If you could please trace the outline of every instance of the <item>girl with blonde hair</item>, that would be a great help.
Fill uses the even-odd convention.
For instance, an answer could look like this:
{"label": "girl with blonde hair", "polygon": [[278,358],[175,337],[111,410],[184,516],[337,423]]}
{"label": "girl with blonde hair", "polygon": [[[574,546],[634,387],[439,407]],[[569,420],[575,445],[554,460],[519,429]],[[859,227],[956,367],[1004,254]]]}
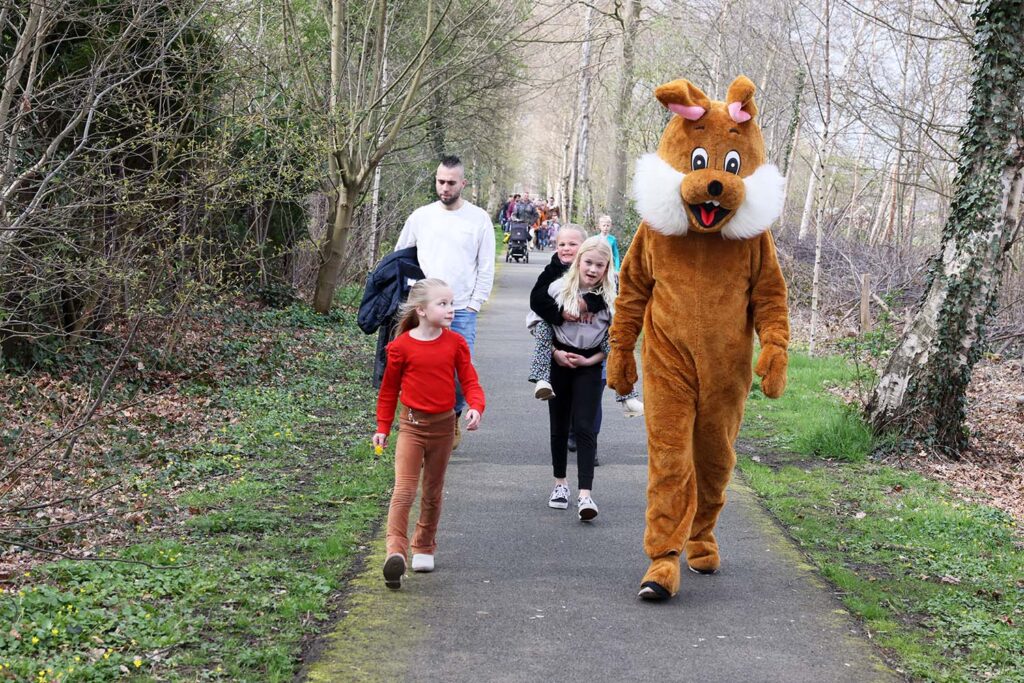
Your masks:
{"label": "girl with blonde hair", "polygon": [[[598,515],[598,509],[591,496],[596,452],[595,419],[602,395],[602,364],[608,349],[608,331],[614,311],[615,290],[612,278],[611,251],[607,242],[599,235],[583,241],[563,277],[551,283],[547,291],[566,315],[565,322],[553,328],[550,374],[551,395],[548,400],[550,431],[550,446],[555,485],[548,502],[549,508],[568,509],[570,493],[566,475],[569,432],[575,432],[577,448],[578,488],[577,513],[580,520],[591,521]],[[597,313],[586,313],[581,304],[585,296],[598,297],[604,305]]]}
{"label": "girl with blonde hair", "polygon": [[[472,363],[468,344],[464,338],[450,329],[455,313],[453,291],[443,280],[424,279],[415,283],[401,309],[396,338],[388,345],[386,367],[377,402],[377,431],[371,440],[378,452],[386,445],[399,399],[403,405],[399,417],[400,429],[395,451],[395,484],[388,515],[386,542],[387,555],[383,569],[386,587],[399,589],[406,570],[406,558],[411,546],[413,572],[429,572],[434,570],[435,538],[441,510],[444,479],[455,436],[455,390],[456,372],[469,408],[465,413],[467,431],[477,430],[485,405],[485,396]],[[416,496],[421,472],[423,481],[419,520],[410,546],[408,535],[409,512]]]}

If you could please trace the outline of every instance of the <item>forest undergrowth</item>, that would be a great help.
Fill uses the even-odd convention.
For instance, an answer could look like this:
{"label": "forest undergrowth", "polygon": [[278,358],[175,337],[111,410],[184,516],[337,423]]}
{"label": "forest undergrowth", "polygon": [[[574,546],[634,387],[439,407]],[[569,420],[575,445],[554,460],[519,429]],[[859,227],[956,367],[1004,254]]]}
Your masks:
{"label": "forest undergrowth", "polygon": [[20,445],[3,459],[40,452],[0,489],[0,504],[5,505],[0,541],[0,681],[106,681],[128,676],[166,680],[290,681],[318,625],[329,619],[347,575],[379,519],[390,481],[391,463],[373,454],[364,435],[372,431],[374,396],[369,380],[373,342],[356,329],[351,304],[322,317],[298,302],[277,310],[235,300],[186,321],[173,363],[163,362],[144,341],[131,352],[105,402],[66,458],[66,442],[48,450],[43,447],[78,417],[113,358],[102,353],[61,372],[45,367],[3,373],[2,414],[6,443]]}

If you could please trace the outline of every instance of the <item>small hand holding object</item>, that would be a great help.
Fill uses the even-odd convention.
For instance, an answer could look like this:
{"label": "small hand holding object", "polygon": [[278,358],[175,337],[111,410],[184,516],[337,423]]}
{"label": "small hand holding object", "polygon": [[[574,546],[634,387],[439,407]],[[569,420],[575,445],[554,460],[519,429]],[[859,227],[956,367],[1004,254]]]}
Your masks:
{"label": "small hand holding object", "polygon": [[467,431],[474,431],[478,428],[482,418],[481,413],[474,409],[470,409],[465,413],[466,425]]}
{"label": "small hand holding object", "polygon": [[387,439],[387,435],[382,433],[375,433],[372,440],[374,447],[375,455],[379,456],[382,455]]}
{"label": "small hand holding object", "polygon": [[754,372],[761,378],[761,390],[767,398],[780,398],[786,386],[786,373],[788,365],[788,356],[785,348],[775,344],[767,344],[762,347]]}

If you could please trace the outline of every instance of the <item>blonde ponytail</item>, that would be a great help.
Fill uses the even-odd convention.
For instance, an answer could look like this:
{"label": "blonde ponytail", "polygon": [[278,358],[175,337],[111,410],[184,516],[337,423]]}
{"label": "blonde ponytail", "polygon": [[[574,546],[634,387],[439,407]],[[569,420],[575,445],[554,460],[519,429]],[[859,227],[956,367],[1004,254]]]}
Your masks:
{"label": "blonde ponytail", "polygon": [[443,280],[436,278],[426,278],[417,281],[412,287],[405,302],[400,305],[398,312],[398,319],[395,326],[394,336],[396,337],[417,327],[419,323],[417,308],[425,306],[429,303],[432,291],[438,288],[448,288],[448,284]]}

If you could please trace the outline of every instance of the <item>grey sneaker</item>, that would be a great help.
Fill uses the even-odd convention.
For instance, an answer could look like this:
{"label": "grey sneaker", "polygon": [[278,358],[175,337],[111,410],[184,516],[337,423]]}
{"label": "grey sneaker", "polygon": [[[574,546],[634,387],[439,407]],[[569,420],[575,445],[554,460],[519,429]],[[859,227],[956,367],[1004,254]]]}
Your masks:
{"label": "grey sneaker", "polygon": [[402,578],[406,571],[406,559],[404,555],[399,553],[393,553],[387,557],[383,569],[383,573],[385,580],[385,585],[392,590],[396,590],[401,588]]}
{"label": "grey sneaker", "polygon": [[582,495],[578,499],[577,503],[579,520],[584,521],[592,521],[598,514],[598,509],[592,498],[586,495]]}
{"label": "grey sneaker", "polygon": [[548,507],[556,509],[567,509],[569,505],[570,490],[566,485],[560,484],[556,484],[548,501]]}

